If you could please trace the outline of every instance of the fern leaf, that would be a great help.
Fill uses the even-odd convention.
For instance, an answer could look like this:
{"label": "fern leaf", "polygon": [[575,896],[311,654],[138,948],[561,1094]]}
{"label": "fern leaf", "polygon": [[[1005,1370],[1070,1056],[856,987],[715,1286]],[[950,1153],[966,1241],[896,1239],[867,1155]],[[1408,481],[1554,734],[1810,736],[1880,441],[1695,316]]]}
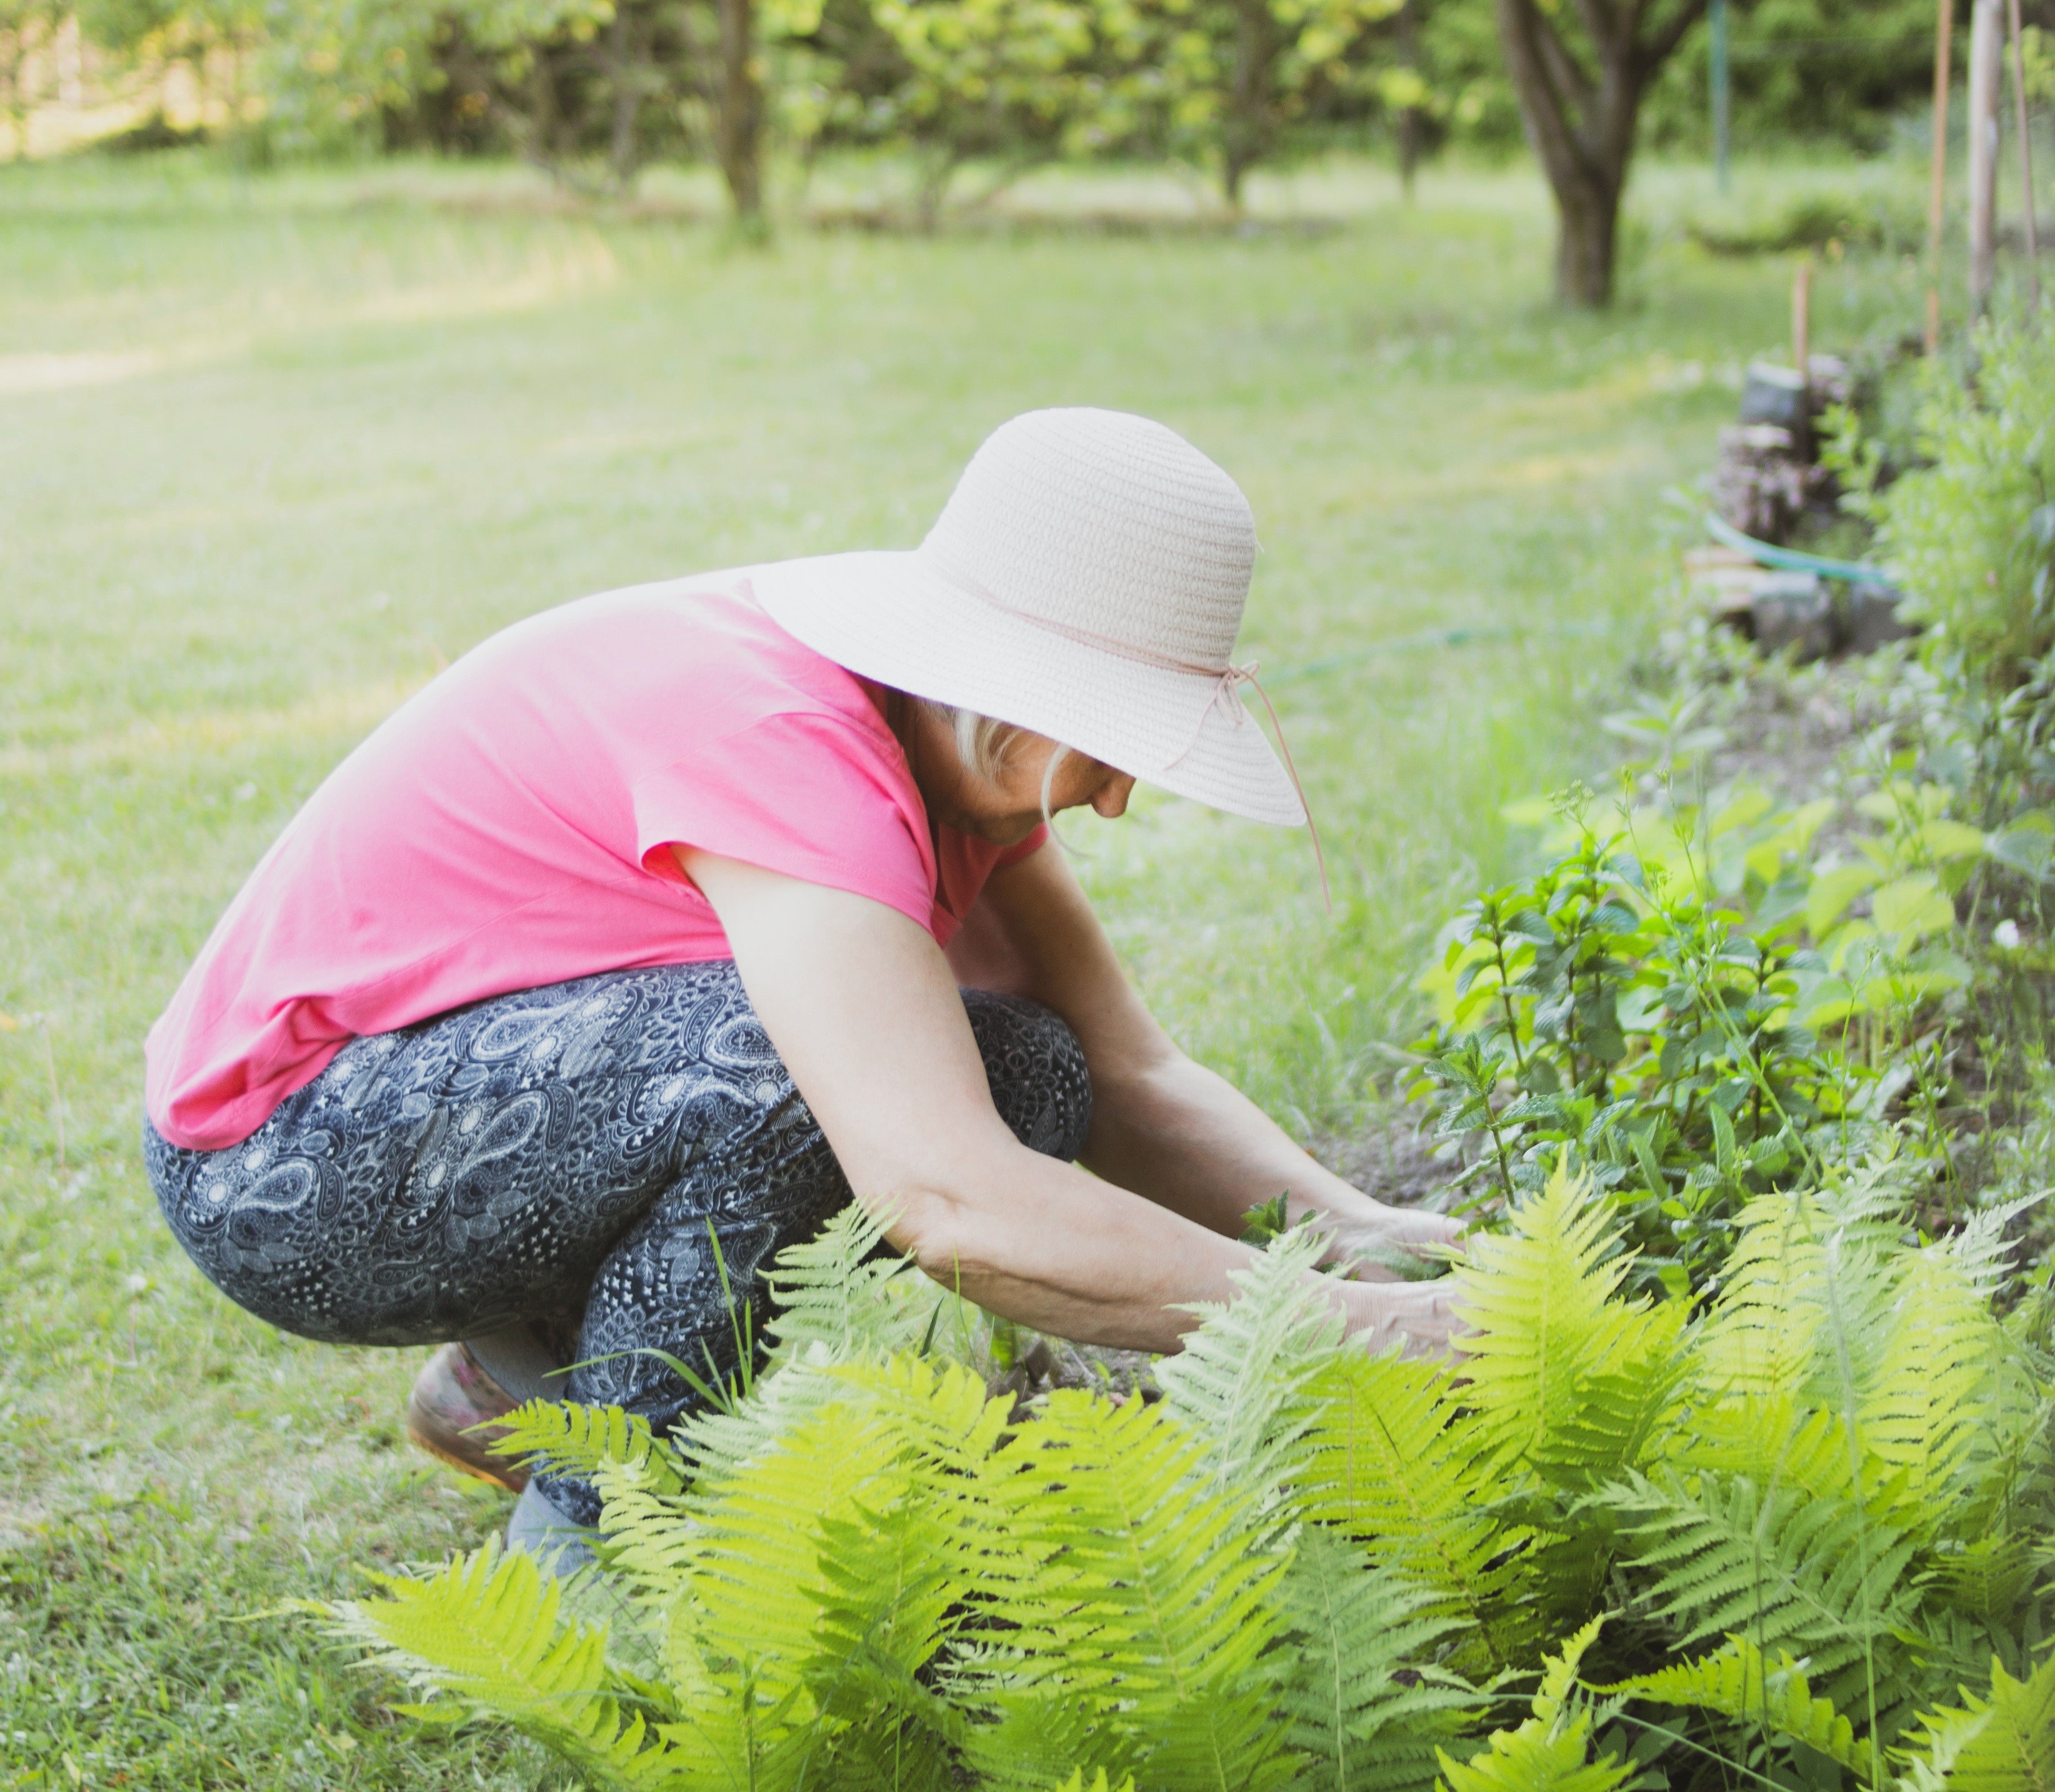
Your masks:
{"label": "fern leaf", "polygon": [[1589,1180],[1559,1167],[1544,1190],[1512,1210],[1510,1233],[1477,1237],[1457,1273],[1461,1313],[1475,1329],[1465,1345],[1471,1395],[1490,1445],[1556,1478],[1566,1471],[1590,1480],[1638,1461],[1682,1374],[1686,1358],[1678,1345],[1685,1316],[1682,1303],[1623,1302],[1615,1298],[1634,1260],[1619,1248],[1619,1230],[1611,1205],[1596,1195]]}
{"label": "fern leaf", "polygon": [[2006,1624],[2035,1580],[2036,1564],[2033,1538],[2025,1534],[1988,1535],[1933,1559],[1926,1577],[1931,1590],[1950,1607],[1994,1628]]}
{"label": "fern leaf", "polygon": [[1899,1279],[1889,1325],[1874,1363],[1866,1366],[1856,1417],[1862,1444],[1890,1471],[1903,1477],[1903,1509],[1943,1512],[1972,1474],[1986,1435],[1988,1388],[2008,1344],[1985,1296],[1949,1258],[1937,1252],[1911,1254]]}
{"label": "fern leaf", "polygon": [[1972,1211],[1957,1231],[1937,1248],[1978,1292],[1987,1298],[1998,1294],[2013,1272],[2013,1260],[2018,1241],[2013,1235],[2013,1222],[2048,1198],[2045,1190]]}
{"label": "fern leaf", "polygon": [[[1690,1426],[1679,1428],[1668,1441],[1667,1459],[1678,1468],[1742,1478],[1769,1490],[1795,1489],[1816,1500],[1847,1502],[1855,1497],[1856,1449],[1846,1425],[1838,1415],[1801,1402],[1789,1392],[1705,1401],[1694,1408]],[[1877,1504],[1876,1516],[1884,1517],[1887,1506]]]}
{"label": "fern leaf", "polygon": [[1597,1634],[1602,1620],[1594,1619],[1569,1640],[1560,1654],[1548,1659],[1529,1718],[1514,1730],[1493,1732],[1486,1749],[1462,1764],[1442,1751],[1438,1756],[1445,1792],[1618,1792],[1635,1770],[1631,1762],[1622,1763],[1608,1755],[1590,1760],[1590,1717],[1572,1711],[1570,1696],[1582,1656]]}
{"label": "fern leaf", "polygon": [[1737,1239],[1709,1322],[1698,1334],[1702,1372],[1707,1384],[1722,1395],[1800,1403],[1813,1380],[1824,1311],[1818,1296],[1824,1266],[1825,1216],[1809,1195],[1794,1193],[1761,1196],[1748,1203],[1739,1219]]}
{"label": "fern leaf", "polygon": [[1872,1662],[1883,1661],[1879,1684],[1888,1687],[1890,1665],[1898,1659],[1896,1635],[1908,1626],[1917,1595],[1906,1572],[1915,1545],[1904,1534],[1869,1518],[1855,1504],[1815,1500],[1790,1487],[1766,1495],[1745,1478],[1705,1475],[1690,1487],[1674,1478],[1660,1485],[1642,1478],[1610,1496],[1633,1516],[1620,1546],[1653,1584],[1647,1598],[1655,1614],[1674,1627],[1679,1650],[1728,1634],[1743,1636],[1765,1653],[1780,1648],[1808,1659],[1832,1702],[1848,1709],[1867,1707],[1866,1673]]}
{"label": "fern leaf", "polygon": [[1016,1747],[1016,1729],[1024,1726],[1042,1755],[1047,1722],[1031,1708],[1055,1699],[1079,1707],[1087,1719],[1086,1745],[1071,1752],[1100,1760],[1146,1757],[1149,1782],[1229,1792],[1282,1786],[1295,1765],[1272,1719],[1264,1658],[1277,1632],[1272,1594],[1285,1563],[1282,1555],[1249,1547],[1250,1501],[1213,1491],[1203,1473],[1204,1444],[1170,1414],[1134,1400],[1117,1408],[1075,1390],[1057,1390],[998,1455],[1014,1471],[1004,1487],[1011,1522],[1043,1566],[1026,1596],[994,1602],[992,1616],[1007,1628],[980,1665],[984,1676],[1008,1687],[1000,1723],[976,1739],[976,1759],[1002,1784],[1016,1784],[1029,1750]]}
{"label": "fern leaf", "polygon": [[763,1274],[778,1310],[769,1325],[774,1364],[787,1361],[818,1350],[827,1361],[881,1357],[913,1349],[931,1324],[937,1304],[949,1298],[918,1271],[911,1261],[883,1248],[890,1214],[875,1215],[852,1201],[833,1217],[815,1237],[784,1247]]}
{"label": "fern leaf", "polygon": [[1134,1792],[1134,1782],[1131,1776],[1126,1777],[1116,1785],[1110,1782],[1105,1768],[1099,1767],[1088,1783],[1085,1779],[1083,1768],[1074,1770],[1067,1780],[1052,1788],[1052,1792]]}
{"label": "fern leaf", "polygon": [[951,1574],[947,1535],[915,1487],[894,1506],[872,1508],[859,1499],[854,1515],[823,1525],[814,1645],[804,1672],[814,1713],[798,1770],[799,1782],[854,1790],[866,1784],[912,1792],[953,1785],[953,1757],[967,1737],[968,1717],[920,1682],[918,1676],[945,1642],[960,1586]]}
{"label": "fern leaf", "polygon": [[380,1659],[420,1683],[454,1693],[475,1709],[503,1717],[605,1785],[633,1789],[657,1786],[668,1774],[668,1748],[648,1731],[642,1715],[624,1715],[605,1664],[605,1630],[560,1622],[560,1589],[526,1551],[506,1552],[491,1542],[425,1577],[391,1577],[385,1600],[348,1603],[333,1609],[343,1633],[371,1646]]}
{"label": "fern leaf", "polygon": [[969,1719],[922,1678],[957,1627],[1028,1573],[1012,1567],[1011,1512],[991,1492],[1014,1477],[989,1460],[1005,1422],[1007,1402],[988,1400],[976,1376],[914,1357],[799,1373],[823,1384],[803,1419],[748,1458],[704,1475],[681,1498],[610,1499],[607,1516],[624,1562],[647,1550],[653,1585],[661,1569],[673,1588],[668,1657],[677,1710],[671,1734],[713,1774],[742,1784],[945,1786]]}
{"label": "fern leaf", "polygon": [[774,1372],[759,1376],[749,1396],[732,1411],[708,1406],[685,1417],[668,1440],[686,1479],[695,1483],[709,1476],[738,1472],[781,1446],[785,1440],[839,1396],[841,1389],[829,1372],[838,1361],[825,1345],[814,1344]]}
{"label": "fern leaf", "polygon": [[1808,1747],[1875,1783],[1877,1767],[1872,1744],[1857,1741],[1851,1722],[1829,1700],[1813,1696],[1805,1672],[1788,1652],[1781,1652],[1774,1664],[1766,1664],[1762,1652],[1746,1637],[1730,1636],[1721,1650],[1694,1661],[1682,1663],[1594,1690],[1607,1695],[1628,1695],[1651,1701],[1716,1713],[1755,1727],[1771,1736]]}
{"label": "fern leaf", "polygon": [[1490,1506],[1508,1487],[1490,1459],[1473,1411],[1460,1404],[1442,1365],[1350,1351],[1331,1362],[1311,1384],[1317,1412],[1308,1436],[1309,1458],[1300,1488],[1301,1512],[1363,1542],[1375,1561],[1394,1564],[1438,1597],[1436,1609],[1473,1629],[1489,1663],[1504,1664],[1524,1656],[1536,1627],[1511,1599],[1532,1532],[1501,1522]]}
{"label": "fern leaf", "polygon": [[1989,1699],[1965,1692],[1965,1707],[1923,1715],[1921,1719],[1923,1751],[1909,1758],[1908,1782],[1919,1792],[2055,1792],[2055,1656],[2051,1656],[2025,1681],[2015,1679],[1994,1660]]}
{"label": "fern leaf", "polygon": [[1276,1697],[1292,1743],[1304,1758],[1304,1784],[1336,1792],[1399,1792],[1408,1786],[1424,1792],[1435,1776],[1434,1740],[1446,1739],[1483,1702],[1476,1688],[1432,1668],[1398,1675],[1400,1666],[1431,1660],[1435,1644],[1457,1626],[1450,1618],[1432,1615],[1433,1594],[1390,1568],[1375,1569],[1360,1551],[1319,1526],[1308,1526],[1298,1534],[1293,1560],[1280,1591],[1290,1633],[1281,1652],[1289,1665]]}
{"label": "fern leaf", "polygon": [[1246,1269],[1233,1274],[1239,1294],[1226,1304],[1197,1303],[1186,1309],[1204,1319],[1179,1353],[1160,1362],[1155,1372],[1169,1408],[1206,1442],[1202,1469],[1217,1490],[1237,1488],[1252,1495],[1259,1512],[1273,1504],[1286,1482],[1303,1477],[1308,1462],[1306,1443],[1316,1412],[1313,1384],[1344,1346],[1344,1324],[1329,1302],[1306,1282],[1326,1240],[1309,1227],[1287,1233]]}
{"label": "fern leaf", "polygon": [[606,1463],[651,1459],[658,1465],[658,1479],[674,1487],[677,1481],[646,1421],[614,1406],[600,1407],[538,1399],[522,1405],[499,1422],[507,1434],[491,1447],[497,1454],[520,1459],[527,1466],[590,1479]]}

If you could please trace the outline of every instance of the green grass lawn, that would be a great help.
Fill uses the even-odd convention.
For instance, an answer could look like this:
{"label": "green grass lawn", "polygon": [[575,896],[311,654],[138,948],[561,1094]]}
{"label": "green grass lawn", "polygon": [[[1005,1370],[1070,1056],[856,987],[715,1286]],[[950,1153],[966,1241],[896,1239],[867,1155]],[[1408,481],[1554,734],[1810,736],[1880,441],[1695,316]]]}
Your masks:
{"label": "green grass lawn", "polygon": [[[1229,821],[1167,799],[1073,836],[1126,959],[1175,1033],[1300,1127],[1345,1120],[1407,1015],[1409,980],[1462,880],[1509,851],[1497,806],[1592,763],[1595,717],[1617,698],[1680,532],[1664,493],[1705,470],[1743,360],[1783,342],[1788,263],[1717,262],[1655,230],[1611,317],[1568,317],[1543,303],[1550,225],[1540,187],[1527,173],[1430,175],[1408,210],[1382,175],[1339,167],[1263,186],[1260,215],[1332,218],[1335,227],[1115,234],[1031,225],[924,239],[789,230],[769,252],[733,250],[713,226],[566,214],[515,171],[395,167],[242,179],[192,157],[0,170],[0,1785],[474,1787],[536,1784],[540,1759],[490,1735],[424,1736],[383,1711],[394,1688],[345,1667],[309,1622],[270,1609],[363,1587],[367,1571],[472,1545],[505,1504],[411,1453],[396,1422],[420,1353],[324,1350],[268,1332],[213,1294],[162,1231],[138,1163],[141,1036],[240,878],[313,785],[399,699],[481,636],[534,609],[608,586],[764,557],[916,542],[982,433],[1020,408],[1079,401],[1146,411],[1185,431],[1244,482],[1265,545],[1245,638],[1287,719],[1335,872],[1335,912],[1322,912],[1306,837]],[[1916,275],[1901,262],[1850,258],[1820,275],[1814,341],[1827,346],[1916,310]],[[1708,187],[1702,172],[1652,170],[1644,188],[1659,222]],[[1042,187],[1050,209],[1091,210],[1092,183],[1073,175]],[[1513,626],[1520,632],[1437,646],[1431,632]],[[1126,208],[1154,179],[1107,177]]]}

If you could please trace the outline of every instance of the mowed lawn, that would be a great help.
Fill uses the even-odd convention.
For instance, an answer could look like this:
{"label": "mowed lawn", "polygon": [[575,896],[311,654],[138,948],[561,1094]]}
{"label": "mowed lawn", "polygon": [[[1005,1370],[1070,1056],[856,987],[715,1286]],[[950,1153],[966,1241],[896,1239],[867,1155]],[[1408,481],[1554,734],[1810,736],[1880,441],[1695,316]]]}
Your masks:
{"label": "mowed lawn", "polygon": [[[323,1350],[267,1331],[214,1295],[162,1232],[138,1162],[141,1036],[241,877],[325,770],[438,667],[517,616],[608,586],[798,553],[915,543],[981,435],[1018,409],[1083,402],[1145,411],[1184,431],[1244,482],[1265,545],[1244,645],[1261,660],[1323,830],[1335,896],[1323,911],[1308,840],[1149,798],[1124,824],[1071,832],[1131,969],[1178,1036],[1298,1127],[1346,1126],[1410,1017],[1409,984],[1448,905],[1511,851],[1498,806],[1591,767],[1690,520],[1665,494],[1704,472],[1742,362],[1784,341],[1787,263],[1714,262],[1659,231],[1609,317],[1568,317],[1544,302],[1550,221],[1528,173],[1430,175],[1410,210],[1381,173],[1343,167],[1268,186],[1241,232],[1028,228],[925,239],[788,230],[767,253],[732,248],[713,226],[565,214],[512,171],[391,167],[250,179],[177,159],[0,169],[0,1786],[516,1786],[548,1778],[536,1755],[488,1733],[424,1733],[385,1714],[395,1685],[349,1668],[310,1621],[274,1609],[364,1589],[368,1572],[475,1545],[506,1503],[412,1453],[397,1421],[420,1353]],[[1829,346],[1913,309],[1909,267],[1855,259],[1822,274],[1814,341]],[[1706,183],[1689,171],[1651,177],[1673,210]]]}

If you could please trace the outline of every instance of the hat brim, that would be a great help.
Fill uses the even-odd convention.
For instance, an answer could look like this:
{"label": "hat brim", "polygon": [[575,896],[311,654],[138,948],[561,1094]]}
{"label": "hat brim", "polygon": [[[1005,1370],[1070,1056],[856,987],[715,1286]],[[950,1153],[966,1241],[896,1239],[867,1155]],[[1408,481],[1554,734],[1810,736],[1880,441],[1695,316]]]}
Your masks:
{"label": "hat brim", "polygon": [[913,551],[858,551],[775,562],[740,569],[768,615],[795,638],[852,672],[923,698],[959,707],[1041,734],[1143,781],[1244,818],[1281,825],[1303,825],[1307,817],[1292,779],[1256,719],[1218,678],[1149,664],[1055,632],[965,593]]}

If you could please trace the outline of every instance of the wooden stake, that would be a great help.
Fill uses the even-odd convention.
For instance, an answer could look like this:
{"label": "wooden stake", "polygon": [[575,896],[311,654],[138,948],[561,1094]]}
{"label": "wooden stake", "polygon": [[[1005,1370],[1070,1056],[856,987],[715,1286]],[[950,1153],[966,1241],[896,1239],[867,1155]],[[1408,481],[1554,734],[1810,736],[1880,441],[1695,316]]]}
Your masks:
{"label": "wooden stake", "polygon": [[1927,295],[1925,351],[1931,356],[1939,347],[1940,325],[1940,283],[1945,215],[1945,190],[1952,29],[1952,0],[1938,0],[1929,226],[1930,282]]}
{"label": "wooden stake", "polygon": [[2008,0],[2009,25],[2013,54],[2014,77],[2024,210],[2024,238],[2027,264],[2029,309],[2037,309],[2040,296],[2037,264],[2037,221],[2035,217],[2030,136],[2029,128],[2019,0]]}
{"label": "wooden stake", "polygon": [[1809,384],[1809,311],[1810,290],[1813,267],[1809,254],[1801,262],[1794,276],[1792,296],[1792,326],[1793,364],[1801,381]]}
{"label": "wooden stake", "polygon": [[1996,193],[2002,37],[2001,0],[1974,0],[1968,77],[1969,286],[1972,309],[1979,317],[1987,311],[1994,282]]}

